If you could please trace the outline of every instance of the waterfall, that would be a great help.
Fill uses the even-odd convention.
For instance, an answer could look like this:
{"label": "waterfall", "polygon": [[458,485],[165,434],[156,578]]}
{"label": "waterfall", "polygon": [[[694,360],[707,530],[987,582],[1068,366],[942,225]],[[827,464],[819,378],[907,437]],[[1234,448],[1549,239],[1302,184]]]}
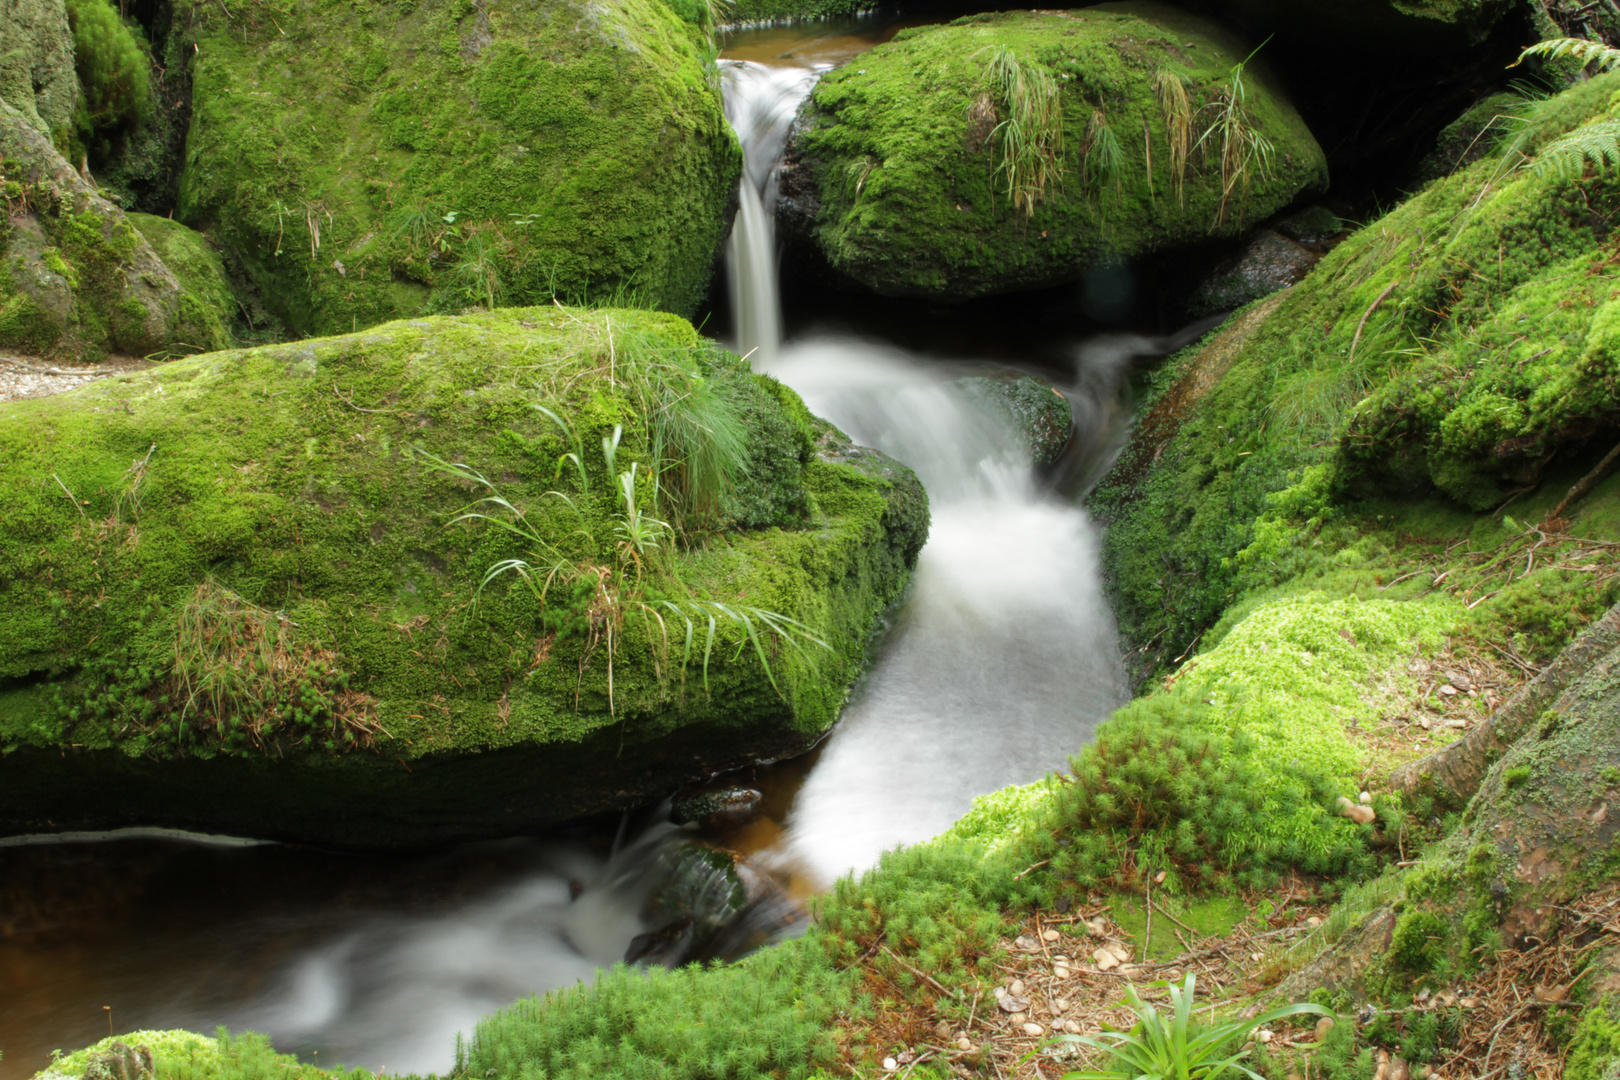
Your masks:
{"label": "waterfall", "polygon": [[[733,227],[730,270],[739,336],[757,366],[797,390],[812,409],[862,444],[875,447],[916,469],[931,498],[932,531],[893,629],[798,794],[780,843],[767,857],[825,887],[845,872],[874,865],[884,850],[937,835],[968,809],[974,796],[1062,769],[1099,721],[1126,698],[1112,618],[1101,591],[1095,531],[1084,512],[1038,483],[1006,416],[956,387],[949,365],[856,338],[813,336],[781,344],[767,334],[779,322],[769,204],[788,95],[778,87],[809,85],[761,68],[755,75],[727,80],[728,110],[733,117],[772,116],[772,123],[737,127],[750,163],[744,188],[761,190],[765,220],[743,211]],[[1135,344],[1125,341],[1075,349],[1076,420],[1100,427]]]}
{"label": "waterfall", "polygon": [[723,61],[722,78],[726,114],[744,147],[744,175],[739,181],[739,209],[727,247],[731,302],[736,324],[736,350],[766,362],[773,358],[781,337],[780,299],[777,285],[774,220],[777,197],[776,167],[798,106],[815,83],[816,71],[795,67],[773,67],[745,61]]}

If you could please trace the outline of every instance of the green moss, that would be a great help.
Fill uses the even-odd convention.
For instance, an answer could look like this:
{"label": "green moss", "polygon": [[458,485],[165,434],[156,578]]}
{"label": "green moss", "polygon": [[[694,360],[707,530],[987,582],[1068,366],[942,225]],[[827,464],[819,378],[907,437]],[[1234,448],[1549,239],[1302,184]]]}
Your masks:
{"label": "green moss", "polygon": [[659,0],[633,0],[610,7],[575,4],[489,9],[431,0],[408,8],[357,8],[336,2],[278,6],[247,35],[212,4],[178,4],[175,23],[187,25],[200,50],[192,66],[194,111],[180,193],[181,220],[208,232],[242,268],[271,309],[296,333],[336,333],[425,310],[454,310],[482,298],[513,304],[590,299],[691,312],[705,293],[740,159],[698,31]]}
{"label": "green moss", "polygon": [[73,33],[75,64],[84,92],[76,122],[85,138],[93,131],[133,128],[143,120],[151,109],[150,58],[139,31],[121,18],[118,8],[107,0],[68,0],[66,6]]}
{"label": "green moss", "polygon": [[80,1077],[93,1056],[109,1051],[115,1043],[121,1043],[132,1048],[143,1047],[151,1051],[159,1075],[172,1075],[171,1070],[187,1066],[205,1069],[218,1066],[221,1058],[219,1042],[215,1039],[184,1030],[137,1030],[109,1037],[91,1045],[56,1058],[50,1067],[36,1075],[36,1080],[53,1080],[57,1078]]}
{"label": "green moss", "polygon": [[878,7],[875,0],[734,0],[727,17],[728,22],[739,25],[804,21],[839,18],[866,13]]}
{"label": "green moss", "polygon": [[1431,971],[1443,956],[1448,929],[1444,921],[1428,911],[1414,910],[1402,914],[1395,924],[1388,955],[1391,962],[1400,970],[1414,974],[1420,974]]}
{"label": "green moss", "polygon": [[[0,760],[7,821],[45,817],[51,789],[125,776],[131,802],[163,807],[162,777],[192,777],[171,811],[198,822],[233,808],[208,805],[232,784],[280,784],[323,789],[295,814],[299,829],[348,829],[332,807],[402,787],[478,804],[490,794],[457,784],[513,785],[540,760],[561,771],[554,786],[524,797],[522,816],[574,817],[643,768],[647,784],[667,783],[712,738],[734,755],[802,747],[836,718],[880,609],[897,596],[926,533],[926,507],[914,475],[891,463],[866,472],[808,456],[797,415],[774,404],[790,393],[711,349],[681,319],[644,313],[519,309],[512,313],[396,324],[364,335],[190,358],[61,396],[0,407],[0,444],[6,448],[0,550],[10,562],[0,623],[0,676],[30,683],[23,707],[0,716],[0,743],[21,752]],[[532,401],[563,412],[587,449],[622,426],[617,469],[649,465],[650,422],[625,373],[654,364],[665,379],[716,382],[758,420],[748,448],[752,486],[738,485],[755,527],[716,531],[688,551],[669,546],[643,560],[638,588],[649,600],[738,602],[792,616],[829,646],[795,650],[765,635],[775,689],[739,626],[721,621],[711,648],[701,619],[688,646],[680,618],[624,607],[613,654],[587,630],[590,597],[561,593],[543,602],[507,577],[473,597],[488,566],[536,554],[500,528],[446,522],[478,492],[426,468],[412,447],[471,463],[499,487],[575,566],[613,566],[622,498],[598,451],[585,450],[589,488],[557,466],[568,445]],[[274,767],[217,758],[206,768],[185,761],[218,753],[299,752],[273,733],[238,746],[206,716],[178,717],[196,733],[172,731],[179,623],[206,584],[264,627],[286,618],[278,649],[331,669],[334,687],[367,696],[353,708],[379,726],[378,753]],[[352,823],[398,839],[414,828],[367,812]],[[82,746],[81,761],[48,767],[41,756],[64,740]],[[83,793],[77,814],[120,813]],[[251,678],[252,641],[232,669]],[[571,800],[568,771],[592,794]],[[574,509],[542,493],[568,490]],[[140,763],[169,758],[168,773]]]}
{"label": "green moss", "polygon": [[6,294],[0,285],[0,345],[36,354],[48,353],[62,335],[62,323],[30,296],[20,293]]}
{"label": "green moss", "polygon": [[[1456,538],[1474,529],[1471,518],[1410,500],[1439,492],[1472,509],[1495,506],[1563,461],[1579,477],[1608,444],[1593,445],[1591,436],[1616,422],[1614,377],[1608,361],[1604,237],[1585,207],[1605,205],[1619,188],[1611,177],[1555,183],[1491,157],[1435,184],[1343,242],[1302,282],[1277,301],[1257,309],[1233,353],[1218,364],[1196,347],[1173,364],[1162,396],[1172,433],[1145,459],[1128,452],[1091,502],[1109,524],[1104,558],[1126,639],[1177,657],[1241,594],[1303,573],[1337,575],[1342,587],[1370,588],[1414,536]],[[1527,154],[1605,107],[1620,78],[1608,74],[1540,104],[1520,133]],[[1545,609],[1528,621],[1546,621],[1548,648],[1566,632],[1556,613]],[[1399,529],[1373,519],[1393,505],[1409,507]],[[1500,604],[1529,599],[1525,589],[1552,587],[1545,582],[1516,587]],[[1555,608],[1569,608],[1581,584],[1573,581]],[[1192,407],[1175,406],[1206,385]]]}
{"label": "green moss", "polygon": [[1564,1072],[1565,1080],[1605,1080],[1613,1074],[1616,1061],[1620,1061],[1620,1008],[1612,999],[1591,1003],[1583,1013],[1570,1045]]}
{"label": "green moss", "polygon": [[[834,266],[882,293],[957,299],[1072,280],[1093,264],[1241,231],[1325,178],[1324,156],[1295,112],[1255,67],[1248,70],[1249,106],[1258,129],[1277,145],[1273,173],[1249,186],[1217,226],[1221,187],[1219,167],[1195,155],[1187,179],[1185,204],[1178,200],[1168,162],[1166,124],[1151,85],[1161,67],[1179,72],[1188,85],[1196,137],[1210,123],[1206,105],[1250,49],[1197,20],[1155,7],[1143,18],[1126,12],[1136,9],[977,15],[942,27],[908,31],[822,79],[813,92],[799,153],[810,166],[820,201],[816,238]],[[985,70],[990,49],[1003,47],[1059,80],[1064,122],[1061,187],[1037,204],[1029,220],[1012,209],[997,167],[1001,136],[993,133],[1007,106],[996,100]],[[1096,111],[1124,149],[1117,182],[1096,189],[1079,180]],[[1143,130],[1151,130],[1154,150],[1151,186],[1144,160]]]}
{"label": "green moss", "polygon": [[177,278],[185,290],[174,330],[177,351],[194,352],[230,348],[234,343],[230,330],[235,303],[221,259],[202,235],[170,219],[144,214],[128,214],[128,219]]}

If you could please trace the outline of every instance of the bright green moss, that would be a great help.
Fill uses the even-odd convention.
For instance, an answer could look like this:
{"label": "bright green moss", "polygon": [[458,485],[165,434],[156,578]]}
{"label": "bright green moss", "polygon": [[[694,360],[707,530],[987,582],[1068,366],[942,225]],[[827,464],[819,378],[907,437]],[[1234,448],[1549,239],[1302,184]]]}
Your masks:
{"label": "bright green moss", "polygon": [[112,1036],[58,1058],[46,1069],[37,1074],[35,1080],[54,1080],[80,1077],[93,1056],[106,1052],[117,1042],[133,1048],[144,1047],[151,1051],[159,1073],[172,1075],[169,1070],[186,1066],[205,1069],[219,1066],[221,1057],[218,1040],[188,1031],[176,1030],[138,1030]]}
{"label": "bright green moss", "polygon": [[1620,1006],[1612,1000],[1607,999],[1592,1004],[1583,1011],[1571,1043],[1564,1073],[1565,1080],[1606,1080],[1613,1076],[1620,1059]]}
{"label": "bright green moss", "polygon": [[[185,359],[65,395],[1,407],[0,550],[12,569],[0,586],[0,677],[41,681],[0,718],[0,744],[27,752],[0,760],[7,820],[47,815],[38,801],[106,770],[142,775],[141,760],[238,755],[190,784],[183,815],[206,821],[223,779],[274,784],[277,771],[251,759],[305,751],[272,728],[240,739],[176,712],[188,697],[170,673],[218,667],[219,646],[181,646],[180,618],[210,603],[231,642],[253,630],[313,672],[314,706],[352,689],[352,711],[376,722],[381,756],[316,757],[281,770],[336,800],[371,798],[395,783],[476,803],[484,796],[454,769],[494,770],[485,785],[522,784],[523,755],[538,753],[563,773],[526,799],[522,813],[577,817],[564,776],[615,790],[614,772],[678,773],[701,747],[659,752],[660,740],[718,739],[736,754],[753,739],[772,753],[803,745],[836,718],[880,609],[897,596],[926,533],[927,508],[914,476],[892,462],[867,472],[813,458],[795,414],[775,404],[790,393],[704,343],[683,320],[643,312],[580,313],[554,308],[396,324],[361,335]],[[711,529],[690,551],[669,543],[618,572],[623,499],[601,456],[601,439],[623,428],[615,470],[649,466],[649,426],[629,372],[655,364],[664,378],[731,386],[761,423],[747,448],[746,528]],[[424,466],[414,447],[473,466],[497,484],[572,567],[544,603],[507,576],[475,594],[487,568],[505,559],[545,556],[490,523],[446,523],[480,493]],[[680,614],[629,602],[609,649],[595,592],[578,582],[603,567],[613,592],[650,601],[717,601],[783,612],[829,646],[794,649],[765,634],[775,688],[739,626],[697,618],[689,646]],[[561,411],[581,440],[576,449],[530,403]],[[76,764],[44,763],[62,740],[94,752]],[[587,487],[558,459],[579,448],[590,473]],[[411,823],[376,818],[388,837],[411,834]],[[643,513],[661,513],[646,482],[637,491]],[[282,720],[312,705],[289,699]],[[244,659],[231,678],[257,679]],[[327,815],[313,799],[304,817]]]}
{"label": "bright green moss", "polygon": [[213,237],[259,289],[268,305],[296,333],[336,333],[427,310],[456,310],[473,303],[612,302],[691,313],[706,290],[740,159],[698,31],[660,0],[484,8],[438,0],[410,7],[358,7],[324,0],[309,5],[272,5],[246,36],[212,4],[181,4],[175,15],[201,47],[192,68],[194,109],[180,194],[180,217]]}
{"label": "bright green moss", "polygon": [[804,21],[852,16],[873,10],[877,5],[875,0],[735,0],[725,18],[728,23],[739,25],[765,23]]}
{"label": "bright green moss", "polygon": [[[1148,18],[1111,10],[976,15],[942,27],[910,30],[822,79],[814,90],[798,154],[810,165],[820,200],[816,238],[834,266],[882,293],[956,299],[1074,280],[1089,266],[1220,235],[1236,235],[1326,177],[1323,154],[1294,110],[1254,65],[1246,71],[1247,101],[1256,127],[1276,145],[1274,169],[1237,195],[1218,226],[1221,185],[1218,166],[1195,155],[1185,182],[1185,206],[1177,198],[1168,160],[1166,121],[1151,88],[1157,71],[1168,68],[1186,80],[1195,138],[1209,125],[1208,103],[1249,49],[1206,24],[1156,7]],[[1000,46],[1058,79],[1064,117],[1062,182],[1027,220],[1012,208],[998,166],[1002,136],[992,134],[1004,115],[986,74],[989,52]],[[1100,186],[1082,180],[1094,115],[1100,112],[1124,153],[1117,175]],[[1151,130],[1154,147],[1151,181],[1144,158],[1143,129]]]}

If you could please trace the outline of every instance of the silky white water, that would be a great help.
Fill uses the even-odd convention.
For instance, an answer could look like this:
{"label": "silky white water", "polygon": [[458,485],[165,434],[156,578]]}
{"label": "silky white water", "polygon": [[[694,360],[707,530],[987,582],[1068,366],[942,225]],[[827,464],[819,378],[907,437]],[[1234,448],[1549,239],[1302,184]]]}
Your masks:
{"label": "silky white water", "polygon": [[[1100,719],[1125,698],[1112,617],[1101,594],[1095,532],[1082,509],[1045,494],[1004,415],[955,386],[949,367],[878,344],[846,337],[816,337],[784,343],[752,337],[779,323],[780,313],[749,307],[775,303],[773,234],[741,213],[733,229],[729,270],[740,342],[753,352],[754,365],[797,390],[815,413],[830,420],[858,443],[877,448],[915,469],[930,495],[931,531],[895,626],[799,793],[774,856],[825,886],[845,872],[874,865],[884,850],[937,835],[969,809],[972,797],[1062,768]],[[777,115],[787,86],[802,97],[814,73],[736,65],[724,86],[731,116]],[[1078,352],[1075,383],[1086,401],[1112,391],[1131,347]],[[779,139],[786,130],[777,122],[737,128],[749,158],[749,186],[772,192],[774,180],[758,171],[764,152],[754,139]],[[1076,414],[1100,424],[1101,410],[1088,405]]]}

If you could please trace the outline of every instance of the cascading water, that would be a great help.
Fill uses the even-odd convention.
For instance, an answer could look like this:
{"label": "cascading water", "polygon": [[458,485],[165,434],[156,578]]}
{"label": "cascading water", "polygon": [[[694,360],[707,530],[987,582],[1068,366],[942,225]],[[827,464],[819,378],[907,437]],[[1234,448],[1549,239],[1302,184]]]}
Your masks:
{"label": "cascading water", "polygon": [[744,175],[739,181],[739,208],[727,248],[727,261],[730,268],[730,296],[735,319],[738,351],[768,363],[781,339],[781,312],[777,283],[774,220],[777,198],[776,167],[797,109],[814,84],[816,72],[805,68],[768,66],[744,61],[723,61],[722,73],[726,114],[744,147]]}
{"label": "cascading water", "polygon": [[[1005,419],[952,384],[949,370],[880,345],[849,338],[812,338],[783,344],[755,337],[777,317],[748,308],[749,303],[775,302],[773,236],[740,214],[732,235],[731,279],[742,348],[755,348],[755,364],[799,391],[814,412],[831,420],[858,442],[879,449],[915,468],[931,497],[932,525],[909,596],[884,647],[799,793],[775,856],[824,886],[844,872],[873,865],[885,849],[937,835],[967,810],[974,795],[1038,778],[1081,747],[1095,723],[1125,696],[1112,619],[1100,591],[1094,531],[1082,510],[1044,494]],[[763,99],[758,108],[776,117],[784,99],[775,88],[808,86],[814,73],[777,70],[764,77],[727,79],[728,113],[755,116],[752,94]],[[1082,354],[1076,372],[1112,385],[1132,347]],[[775,140],[785,124],[738,128],[749,158],[749,185],[771,190],[770,170],[759,170],[766,148],[752,143],[757,130]],[[755,280],[763,267],[774,277],[771,285]]]}

